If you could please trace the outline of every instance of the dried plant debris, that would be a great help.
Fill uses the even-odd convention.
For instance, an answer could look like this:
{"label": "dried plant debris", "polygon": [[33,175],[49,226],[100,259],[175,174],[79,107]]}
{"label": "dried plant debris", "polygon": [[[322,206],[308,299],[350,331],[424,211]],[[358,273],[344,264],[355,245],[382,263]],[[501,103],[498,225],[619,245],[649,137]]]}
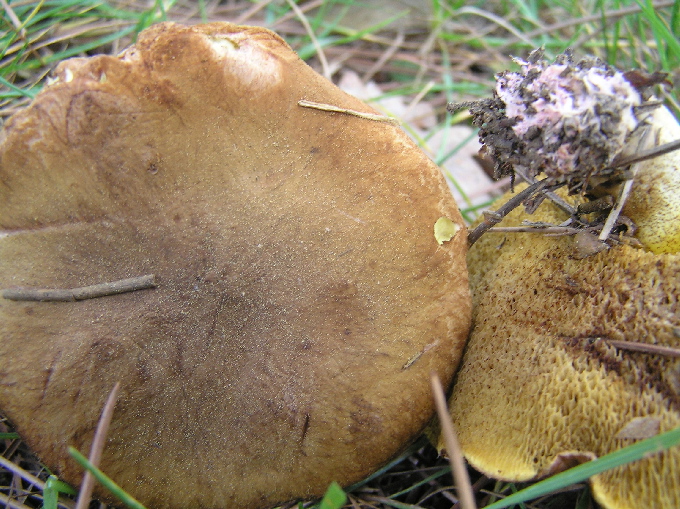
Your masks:
{"label": "dried plant debris", "polygon": [[450,109],[470,108],[475,123],[480,129],[480,138],[486,150],[496,162],[496,176],[515,173],[515,168],[520,167],[532,178],[544,173],[552,184],[567,183],[571,192],[584,190],[593,176],[611,175],[611,164],[630,142],[631,137],[638,134],[651,107],[659,104],[651,99],[650,87],[656,79],[635,79],[635,86],[624,74],[595,57],[589,57],[575,62],[569,51],[557,57],[554,64],[544,60],[542,50],[534,50],[527,60],[514,59],[521,67],[520,72],[506,71],[498,75],[493,98],[475,102],[450,105]]}
{"label": "dried plant debris", "polygon": [[[663,73],[646,74],[640,71],[622,72],[592,56],[576,61],[570,52],[559,55],[552,64],[544,59],[542,50],[534,50],[526,60],[514,59],[520,65],[520,72],[505,71],[496,76],[497,83],[492,98],[448,105],[450,111],[466,108],[470,110],[485,152],[493,159],[495,177],[519,175],[531,184],[542,177],[543,187],[523,201],[529,211],[536,208],[545,195],[559,187],[566,186],[571,194],[580,194],[585,201],[600,199],[604,194],[616,197],[595,219],[602,231],[599,240],[606,241],[611,231],[633,235],[636,218],[632,221],[621,214],[630,190],[630,182],[624,192],[621,183],[632,180],[640,168],[638,154],[671,140],[662,140],[660,121],[657,112],[664,109],[652,94],[652,87],[666,81]],[[595,226],[593,220],[583,221],[584,213],[573,214],[575,221],[588,228]],[[673,163],[663,173],[673,173],[671,188],[676,188],[677,165]],[[652,157],[661,155],[660,149]],[[655,167],[665,163],[655,163]]]}

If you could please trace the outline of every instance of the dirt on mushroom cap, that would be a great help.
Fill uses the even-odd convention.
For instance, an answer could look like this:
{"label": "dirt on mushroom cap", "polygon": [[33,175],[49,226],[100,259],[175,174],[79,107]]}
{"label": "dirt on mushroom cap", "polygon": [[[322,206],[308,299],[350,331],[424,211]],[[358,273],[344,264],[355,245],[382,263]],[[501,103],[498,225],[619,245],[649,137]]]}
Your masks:
{"label": "dirt on mushroom cap", "polygon": [[[492,477],[516,481],[529,480],[565,468],[572,462],[603,455],[633,442],[618,433],[642,419],[658,426],[657,431],[666,431],[680,426],[680,358],[618,350],[608,342],[615,339],[680,348],[679,255],[658,255],[622,245],[584,259],[577,259],[573,238],[516,233],[487,233],[471,250],[468,257],[473,298],[473,329],[450,402],[452,418],[458,429],[461,448],[471,464]],[[593,495],[605,508],[680,507],[680,450],[675,448],[592,478]],[[559,224],[567,217],[548,200],[531,216],[518,208],[503,221],[502,226],[519,226],[524,219]]]}
{"label": "dirt on mushroom cap", "polygon": [[464,232],[440,246],[431,231],[442,215],[463,224],[439,170],[398,128],[384,123],[298,107],[303,99],[374,113],[368,106],[342,92],[308,68],[281,39],[267,30],[216,23],[192,27],[162,23],[140,34],[137,45],[119,56],[69,60],[58,67],[55,81],[28,108],[5,123],[0,150],[0,280],[0,287],[72,288],[154,273],[158,288],[79,302],[0,302],[0,406],[39,456],[69,482],[79,483],[80,471],[65,453],[67,445],[87,452],[103,401],[117,380],[122,386],[101,468],[134,496],[150,507],[266,507],[289,499],[319,496],[330,481],[353,483],[390,459],[423,429],[433,412],[428,377],[431,370],[450,381],[470,325]]}

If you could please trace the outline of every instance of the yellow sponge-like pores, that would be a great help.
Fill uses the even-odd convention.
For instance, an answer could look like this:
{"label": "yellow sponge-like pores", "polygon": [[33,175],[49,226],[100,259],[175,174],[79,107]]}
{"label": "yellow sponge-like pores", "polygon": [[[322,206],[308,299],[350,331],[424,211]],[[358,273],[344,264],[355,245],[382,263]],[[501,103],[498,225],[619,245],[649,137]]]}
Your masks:
{"label": "yellow sponge-like pores", "polygon": [[[520,482],[544,476],[574,462],[601,456],[635,442],[618,434],[630,423],[646,423],[661,432],[680,427],[680,358],[618,349],[609,341],[629,341],[680,348],[680,255],[654,253],[621,245],[584,259],[576,259],[573,238],[521,233],[487,233],[471,249],[468,258],[473,299],[473,329],[450,401],[451,411],[464,455],[473,466],[492,477]],[[680,508],[680,448],[675,448],[592,478],[593,496],[607,509],[647,507]],[[531,217],[518,208],[503,221],[503,226],[517,226],[525,219],[560,224],[566,216],[547,200]]]}

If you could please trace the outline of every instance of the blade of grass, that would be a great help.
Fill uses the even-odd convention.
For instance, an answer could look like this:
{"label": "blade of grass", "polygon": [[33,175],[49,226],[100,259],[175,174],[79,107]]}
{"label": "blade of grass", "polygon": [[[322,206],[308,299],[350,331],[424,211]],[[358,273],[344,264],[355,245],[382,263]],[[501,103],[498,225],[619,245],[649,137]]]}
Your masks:
{"label": "blade of grass", "polygon": [[77,491],[72,487],[66,483],[58,479],[54,475],[50,475],[45,483],[45,487],[43,491],[43,509],[58,509],[59,495],[61,493],[73,496],[77,495]]}
{"label": "blade of grass", "polygon": [[[319,38],[319,43],[322,48],[333,46],[343,46],[364,38],[390,24],[403,16],[400,14],[364,29],[355,31],[343,29],[342,27],[337,27],[335,32],[349,34],[343,37],[329,37]],[[317,53],[316,47],[312,44],[303,47],[297,50],[298,55],[305,61]]]}
{"label": "blade of grass", "polygon": [[593,476],[603,472],[644,458],[652,454],[658,453],[680,444],[680,427],[641,441],[596,459],[555,475],[485,507],[485,509],[502,509],[512,505],[526,502],[548,494],[576,483],[584,481]]}
{"label": "blade of grass", "polygon": [[30,89],[23,89],[11,83],[4,78],[0,76],[0,84],[6,87],[15,92],[15,93],[10,95],[5,93],[1,94],[2,97],[10,97],[23,96],[32,99],[37,95],[37,92]]}
{"label": "blade of grass", "polygon": [[[42,63],[42,65],[49,64],[92,50],[98,47],[103,46],[118,39],[120,39],[137,30],[137,27],[131,26],[97,39],[60,52],[55,53],[46,58]],[[28,69],[38,67],[38,65],[33,66],[27,66]]]}
{"label": "blade of grass", "polygon": [[97,481],[105,487],[125,505],[131,509],[146,509],[145,506],[128,494],[117,484],[110,478],[100,470],[90,463],[90,461],[76,449],[70,446],[68,450],[70,456],[78,462],[80,466],[93,475]]}
{"label": "blade of grass", "polygon": [[435,163],[439,165],[443,165],[448,159],[452,157],[462,149],[465,145],[478,136],[479,129],[475,129],[470,132],[470,134],[463,139],[456,145],[446,153],[442,155],[438,155]]}
{"label": "blade of grass", "polygon": [[314,48],[316,54],[320,61],[324,77],[330,80],[331,78],[331,73],[329,64],[322,47],[315,35],[314,31],[311,26],[306,16],[294,2],[293,0],[286,0],[291,9],[293,10],[306,31]]}
{"label": "blade of grass", "polygon": [[591,492],[587,484],[578,499],[575,509],[590,509]]}
{"label": "blade of grass", "polygon": [[450,467],[442,467],[441,469],[434,473],[411,485],[407,488],[397,492],[389,495],[389,498],[393,499],[402,495],[409,493],[420,486],[428,484],[442,476],[451,472]]}
{"label": "blade of grass", "polygon": [[328,487],[317,509],[340,509],[345,503],[347,499],[347,496],[343,490],[337,482],[333,481]]}
{"label": "blade of grass", "polygon": [[668,55],[664,49],[664,45],[672,55],[676,61],[680,58],[680,42],[675,35],[670,30],[668,26],[660,17],[654,6],[650,0],[635,0],[640,7],[643,15],[650,25],[652,32],[657,43],[658,55],[661,60],[662,66],[665,70],[670,70],[671,64],[668,59]]}
{"label": "blade of grass", "polygon": [[21,22],[19,29],[19,31],[25,31],[25,30],[27,26],[38,12],[44,4],[44,0],[41,0],[32,10],[26,18],[22,21]]}

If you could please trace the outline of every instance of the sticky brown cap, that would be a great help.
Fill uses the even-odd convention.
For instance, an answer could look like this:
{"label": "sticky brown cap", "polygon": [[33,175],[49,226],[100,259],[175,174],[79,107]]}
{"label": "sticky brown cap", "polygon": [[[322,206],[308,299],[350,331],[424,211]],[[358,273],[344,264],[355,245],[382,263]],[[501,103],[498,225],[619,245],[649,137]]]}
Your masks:
{"label": "sticky brown cap", "polygon": [[65,452],[70,444],[87,454],[103,403],[116,380],[123,384],[100,468],[148,507],[265,507],[294,498],[319,496],[333,479],[345,485],[361,479],[395,455],[421,432],[433,412],[428,380],[431,370],[450,381],[469,326],[465,231],[439,246],[432,227],[442,215],[463,224],[440,172],[396,126],[352,116],[300,107],[301,99],[377,113],[316,74],[276,35],[264,29],[218,23],[189,27],[169,23],[151,27],[122,55],[69,60],[58,67],[55,81],[25,110],[6,122],[0,152],[0,287],[73,288],[154,273],[158,288],[74,302],[18,302],[0,299],[0,407],[47,465],[73,484],[82,474]]}
{"label": "sticky brown cap", "polygon": [[[492,477],[519,482],[541,477],[577,463],[612,452],[645,437],[680,426],[680,362],[679,358],[617,349],[609,341],[630,341],[680,348],[680,255],[657,255],[623,245],[580,260],[572,238],[522,233],[487,233],[471,250],[468,258],[474,307],[473,330],[451,400],[451,412],[464,454],[472,465]],[[605,508],[680,507],[680,449],[676,448],[592,478],[593,495]],[[561,224],[567,217],[547,201],[531,216],[518,209],[502,222],[502,226],[519,226],[523,220]]]}

